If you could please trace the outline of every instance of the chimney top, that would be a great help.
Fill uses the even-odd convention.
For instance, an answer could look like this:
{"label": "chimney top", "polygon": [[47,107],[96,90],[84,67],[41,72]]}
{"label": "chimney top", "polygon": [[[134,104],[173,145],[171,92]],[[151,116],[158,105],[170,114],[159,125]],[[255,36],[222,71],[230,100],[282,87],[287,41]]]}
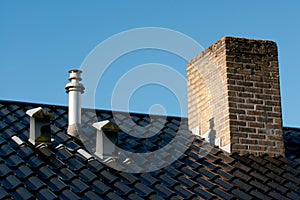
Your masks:
{"label": "chimney top", "polygon": [[82,71],[83,70],[74,69],[72,69],[68,71],[70,75],[69,78],[70,82],[72,79],[77,79],[79,81],[83,80],[82,79],[80,75],[81,75]]}
{"label": "chimney top", "polygon": [[225,37],[201,53],[188,64],[187,69],[188,99],[188,107],[189,129],[193,132],[208,140],[213,137],[211,141],[225,151],[233,153],[261,155],[266,154],[270,156],[284,156],[285,151],[284,148],[282,132],[282,121],[279,78],[278,57],[277,46],[275,42],[263,40],[258,40],[229,37]]}

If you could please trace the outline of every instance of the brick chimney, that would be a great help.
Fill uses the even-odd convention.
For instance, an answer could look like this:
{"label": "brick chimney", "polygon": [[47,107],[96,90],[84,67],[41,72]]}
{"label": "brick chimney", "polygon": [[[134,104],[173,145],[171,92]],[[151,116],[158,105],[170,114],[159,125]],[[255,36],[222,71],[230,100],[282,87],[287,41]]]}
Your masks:
{"label": "brick chimney", "polygon": [[284,155],[285,154],[282,132],[282,122],[279,78],[278,57],[277,46],[275,42],[262,40],[255,40],[229,37],[225,37],[201,53],[188,64],[187,69],[188,99],[188,108],[189,128],[193,133],[205,138],[210,143],[218,146],[229,153],[237,152],[242,155],[249,153],[257,156],[265,154],[272,156]]}

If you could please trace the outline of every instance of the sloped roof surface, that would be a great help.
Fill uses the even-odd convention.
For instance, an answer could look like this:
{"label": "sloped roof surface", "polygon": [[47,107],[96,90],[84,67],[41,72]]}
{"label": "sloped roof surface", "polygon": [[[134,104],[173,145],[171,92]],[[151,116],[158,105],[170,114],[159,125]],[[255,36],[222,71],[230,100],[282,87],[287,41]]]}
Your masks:
{"label": "sloped roof surface", "polygon": [[[261,157],[233,155],[229,156],[219,149],[211,146],[201,139],[196,137],[191,145],[179,159],[170,165],[156,171],[145,173],[129,173],[115,170],[88,155],[81,143],[66,134],[67,124],[67,107],[21,103],[17,102],[0,101],[0,199],[10,198],[19,199],[124,199],[215,199],[297,199],[300,195],[300,182],[299,129],[284,128],[287,153],[287,159],[281,157],[276,159],[266,156]],[[133,152],[142,152],[153,151],[162,147],[169,142],[176,134],[179,124],[187,129],[187,120],[174,117],[169,117],[158,135],[147,139],[139,139],[131,137],[124,132],[120,132],[118,146]],[[35,147],[28,142],[29,126],[29,117],[24,113],[28,110],[40,106],[44,108],[56,117],[51,123],[51,128],[54,140],[51,146],[41,145]],[[96,111],[97,115],[91,110],[82,110],[83,131],[96,131],[90,126],[94,121],[107,119],[113,121],[111,111]],[[137,125],[144,126],[149,123],[149,115],[132,114],[131,118]],[[126,126],[126,114],[118,113],[128,131],[136,131],[136,127]],[[157,155],[155,162],[165,159],[167,155]],[[140,165],[151,165],[151,160],[144,160]],[[149,127],[150,131],[156,127]],[[158,116],[155,120],[160,121]],[[181,141],[183,146],[185,141]]]}

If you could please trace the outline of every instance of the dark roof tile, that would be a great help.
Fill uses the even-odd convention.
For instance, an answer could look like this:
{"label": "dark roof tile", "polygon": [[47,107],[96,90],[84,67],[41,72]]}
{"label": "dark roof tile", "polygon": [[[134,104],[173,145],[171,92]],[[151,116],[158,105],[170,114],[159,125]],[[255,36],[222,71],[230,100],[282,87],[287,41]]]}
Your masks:
{"label": "dark roof tile", "polygon": [[231,164],[236,160],[231,157],[225,154],[224,152],[220,151],[221,152],[217,154],[217,157],[221,159],[222,161],[223,162],[230,165]]}
{"label": "dark roof tile", "polygon": [[58,199],[58,197],[52,192],[47,189],[44,188],[35,193],[36,197],[41,200],[42,199],[47,200]]}
{"label": "dark roof tile", "polygon": [[259,180],[263,183],[267,182],[268,180],[269,182],[269,178],[255,171],[252,171],[250,174],[254,179]]}
{"label": "dark roof tile", "polygon": [[233,184],[244,191],[248,193],[253,187],[249,185],[246,183],[245,183],[238,179],[234,179],[232,182]]}
{"label": "dark roof tile", "polygon": [[16,154],[12,155],[11,155],[6,159],[5,160],[9,167],[16,168],[25,162]]}
{"label": "dark roof tile", "polygon": [[10,199],[10,195],[8,194],[4,188],[0,187],[0,199]]}
{"label": "dark roof tile", "polygon": [[96,200],[101,200],[104,198],[102,198],[95,193],[96,192],[90,191],[88,191],[84,193],[82,197],[83,200],[93,200],[98,199]]}
{"label": "dark roof tile", "polygon": [[287,182],[283,185],[288,188],[289,188],[289,189],[294,191],[298,193],[299,193],[300,196],[300,189],[299,185],[296,185],[290,182]]}
{"label": "dark roof tile", "polygon": [[64,144],[65,143],[69,140],[71,140],[71,137],[66,134],[62,132],[58,132],[55,136],[55,140],[60,144]]}
{"label": "dark roof tile", "polygon": [[101,182],[103,181],[96,180],[91,184],[91,186],[95,192],[102,196],[104,196],[111,191],[113,190],[105,184],[105,183]]}
{"label": "dark roof tile", "polygon": [[272,198],[268,196],[267,196],[264,194],[256,190],[251,190],[250,193],[252,195],[256,198],[258,199],[271,200]]}
{"label": "dark roof tile", "polygon": [[298,199],[300,194],[298,193],[292,192],[290,192],[286,194],[287,197],[291,199]]}
{"label": "dark roof tile", "polygon": [[283,200],[288,200],[291,199],[287,197],[285,196],[284,196],[281,194],[275,191],[271,191],[267,194],[270,196],[274,198],[274,199]]}
{"label": "dark roof tile", "polygon": [[22,130],[28,128],[26,126],[20,123],[16,123],[18,124],[14,124],[10,126],[14,131],[18,132]]}
{"label": "dark roof tile", "polygon": [[33,194],[24,187],[18,187],[14,192],[13,190],[12,195],[14,199],[18,199],[22,200],[20,199],[33,200],[37,198],[33,195],[35,194]]}
{"label": "dark roof tile", "polygon": [[234,199],[234,196],[219,188],[215,188],[213,191],[213,192],[222,198],[227,199]]}
{"label": "dark roof tile", "polygon": [[97,177],[96,175],[87,169],[82,169],[84,170],[80,170],[79,174],[78,174],[81,179],[85,182],[88,182],[89,183],[96,179]]}
{"label": "dark roof tile", "polygon": [[149,174],[145,173],[142,173],[140,177],[142,182],[147,185],[150,186],[152,186],[158,183],[160,183],[160,181]]}
{"label": "dark roof tile", "polygon": [[4,108],[2,107],[0,111],[0,117],[3,117],[9,114],[10,114],[10,110],[9,112],[4,106]]}
{"label": "dark roof tile", "polygon": [[139,195],[140,196],[145,197],[145,198],[150,196],[152,194],[156,194],[152,189],[145,185],[141,183],[137,183],[134,185],[134,189]]}
{"label": "dark roof tile", "polygon": [[245,156],[242,156],[237,153],[233,153],[232,156],[234,158],[238,161],[239,161],[244,164],[248,166],[248,165],[253,161]]}
{"label": "dark roof tile", "polygon": [[30,157],[34,154],[32,150],[32,149],[25,145],[24,145],[20,147],[19,147],[17,151],[20,156],[24,159],[26,159]]}
{"label": "dark roof tile", "polygon": [[194,190],[195,194],[196,194],[200,197],[206,199],[216,199],[216,195],[213,194],[205,189],[203,189],[200,187],[196,187]]}
{"label": "dark roof tile", "polygon": [[77,178],[77,175],[69,169],[65,167],[63,168],[61,168],[57,174],[62,180],[68,182],[75,178],[76,176]]}
{"label": "dark roof tile", "polygon": [[4,163],[0,163],[0,178],[7,176],[9,174],[13,174],[13,171]]}
{"label": "dark roof tile", "polygon": [[12,191],[16,189],[18,187],[22,185],[22,182],[14,175],[8,175],[6,178],[1,181],[2,184],[4,188],[8,190],[12,190]]}
{"label": "dark roof tile", "polygon": [[226,172],[230,173],[236,169],[232,166],[221,161],[217,161],[216,164]]}
{"label": "dark roof tile", "polygon": [[79,193],[79,194],[84,192],[88,190],[89,190],[89,186],[83,182],[79,179],[75,179],[71,181],[70,185],[72,188],[72,189],[75,193]]}
{"label": "dark roof tile", "polygon": [[227,181],[220,178],[216,178],[218,179],[215,179],[215,183],[219,186],[223,188],[228,191],[234,188],[236,186],[234,186]]}
{"label": "dark roof tile", "polygon": [[229,181],[233,179],[235,177],[231,174],[226,172],[221,169],[218,169],[216,172],[217,174],[227,181]]}
{"label": "dark roof tile", "polygon": [[[119,173],[121,180],[122,178],[122,181],[126,183],[126,184],[131,186],[137,182],[140,182],[140,179],[130,173],[121,172]],[[142,175],[144,175],[143,173]]]}
{"label": "dark roof tile", "polygon": [[252,177],[243,172],[239,170],[237,170],[233,172],[234,176],[239,178],[247,182],[249,182],[251,178]]}
{"label": "dark roof tile", "polygon": [[186,167],[182,167],[180,170],[180,171],[188,176],[193,179],[199,176],[199,174],[197,173],[191,168],[187,166]]}
{"label": "dark roof tile", "polygon": [[125,184],[119,181],[118,181],[114,183],[114,187],[117,192],[118,195],[125,197],[129,195],[130,193],[134,193],[133,192],[132,188],[129,187]]}
{"label": "dark roof tile", "polygon": [[197,186],[197,183],[193,181],[187,177],[183,175],[183,176],[178,177],[178,178],[177,180],[183,185],[188,188],[192,188]]}
{"label": "dark roof tile", "polygon": [[34,173],[28,166],[24,164],[24,165],[19,166],[15,171],[16,175],[21,179],[24,180],[22,179],[26,179],[30,176],[34,174]]}
{"label": "dark roof tile", "polygon": [[271,187],[272,187],[272,188],[277,190],[281,192],[281,193],[285,193],[289,190],[288,189],[280,184],[276,183],[278,182],[271,181],[266,184]]}
{"label": "dark roof tile", "polygon": [[65,161],[73,157],[73,154],[71,153],[63,147],[64,148],[59,148],[56,154],[60,160]]}
{"label": "dark roof tile", "polygon": [[7,144],[7,141],[3,138],[0,136],[0,146],[4,145],[2,144]]}
{"label": "dark roof tile", "polygon": [[4,120],[7,124],[11,124],[17,121],[19,119],[14,116],[15,115],[10,114],[6,116]]}
{"label": "dark roof tile", "polygon": [[253,197],[246,193],[238,189],[233,189],[232,192],[232,194],[236,195],[237,198],[243,200],[249,200],[254,199]]}
{"label": "dark roof tile", "polygon": [[235,162],[233,165],[234,167],[242,170],[247,173],[249,173],[252,169],[249,167],[239,162]]}
{"label": "dark roof tile", "polygon": [[45,180],[47,180],[56,175],[55,174],[51,169],[50,169],[46,166],[44,166],[40,168],[37,170],[37,174],[40,175],[38,176]]}
{"label": "dark roof tile", "polygon": [[[67,134],[67,107],[7,102],[0,101],[0,183],[4,198],[8,194],[12,194],[12,198],[23,198],[54,199],[57,195],[59,199],[126,199],[183,199],[187,198],[194,199],[203,198],[207,199],[222,198],[226,199],[235,198],[241,199],[264,198],[289,198],[296,199],[300,194],[299,176],[300,172],[300,158],[299,154],[300,136],[300,129],[284,129],[285,140],[288,144],[286,154],[287,160],[282,157],[274,158],[267,156],[256,157],[251,155],[241,156],[237,154],[229,156],[218,148],[213,146],[196,136],[192,144],[181,156],[180,154],[189,143],[186,137],[180,137],[175,140],[180,143],[177,147],[160,154],[144,158],[140,156],[136,163],[127,164],[134,169],[139,169],[154,162],[162,164],[170,158],[170,151],[174,155],[180,155],[179,159],[162,169],[147,173],[128,173],[114,170],[92,157],[84,148],[82,143]],[[160,149],[173,140],[178,131],[189,135],[186,118],[150,116],[152,120],[150,124],[150,117],[142,114],[125,114],[121,112],[117,112],[122,124],[126,128],[125,132],[119,131],[119,147],[127,151],[144,153]],[[55,119],[51,120],[51,129],[54,142],[48,146],[44,145],[34,146],[28,142],[29,132],[29,117],[25,114],[26,110],[40,106],[54,114]],[[88,135],[95,134],[96,130],[91,126],[93,122],[107,119],[115,123],[110,111],[93,111],[86,109],[82,109],[82,116],[83,132]],[[134,131],[140,134],[155,133],[155,136],[146,139],[134,138],[127,134],[126,131]],[[136,125],[129,125],[129,120],[133,120]],[[6,116],[1,115],[7,110]],[[142,127],[137,125],[145,126],[146,130]]]}
{"label": "dark roof tile", "polygon": [[66,164],[68,165],[68,166],[72,171],[79,172],[79,170],[83,170],[81,169],[85,168],[85,165],[79,161],[75,158],[72,158],[68,160]]}
{"label": "dark roof tile", "polygon": [[55,192],[59,192],[67,188],[68,186],[59,179],[60,178],[54,177],[50,179],[47,185],[48,185],[48,186],[51,190],[51,191]]}
{"label": "dark roof tile", "polygon": [[176,177],[180,176],[181,174],[181,172],[174,167],[168,166],[165,168],[168,175],[171,175],[169,176],[173,178],[176,179]]}
{"label": "dark roof tile", "polygon": [[200,172],[198,173],[205,176],[209,178],[210,179],[214,179],[218,177],[219,177],[219,175],[206,169],[203,167],[201,168],[200,168],[196,171]]}
{"label": "dark roof tile", "polygon": [[40,189],[41,187],[46,186],[39,178],[35,176],[32,176],[26,180],[25,183],[30,190],[36,191]]}
{"label": "dark roof tile", "polygon": [[9,125],[3,121],[0,121],[0,130],[2,130],[8,127],[9,127]]}
{"label": "dark roof tile", "polygon": [[269,172],[265,175],[268,177],[271,179],[272,179],[278,182],[278,183],[282,183],[286,180],[280,176],[277,176],[279,175],[272,173],[274,172]]}
{"label": "dark roof tile", "polygon": [[208,180],[207,181],[204,177],[200,177],[196,179],[196,182],[200,184],[202,186],[209,190],[210,190],[216,187],[216,185],[211,182]]}
{"label": "dark roof tile", "polygon": [[39,158],[34,156],[32,156],[28,158],[27,163],[31,168],[36,169],[42,166],[43,165],[44,165],[43,161]]}
{"label": "dark roof tile", "polygon": [[76,151],[81,148],[82,148],[82,147],[73,141],[69,141],[71,140],[67,141],[65,145],[67,149],[68,148],[71,149],[75,151]]}
{"label": "dark roof tile", "polygon": [[2,157],[6,157],[12,154],[14,154],[15,151],[12,149],[14,148],[12,148],[7,144],[3,144],[2,146],[1,144],[0,151],[0,156]]}
{"label": "dark roof tile", "polygon": [[62,191],[59,195],[59,199],[68,200],[73,199],[71,200],[76,200],[76,199],[80,200],[81,198],[77,195],[70,189],[66,189]]}
{"label": "dark roof tile", "polygon": [[153,194],[148,197],[146,197],[150,200],[165,200],[163,198],[155,194]]}
{"label": "dark roof tile", "polygon": [[263,192],[266,193],[270,190],[270,189],[271,188],[266,185],[258,181],[254,180],[253,180],[249,182],[250,186],[251,184],[252,186],[257,188]]}
{"label": "dark roof tile", "polygon": [[276,166],[280,166],[284,164],[284,162],[279,159],[276,158],[276,159],[269,156],[265,156],[264,158],[265,160],[270,162]]}
{"label": "dark roof tile", "polygon": [[[55,135],[63,130],[60,129],[56,126],[52,124],[51,123],[50,128],[53,134],[54,133]],[[55,140],[55,142],[56,142],[56,141]]]}
{"label": "dark roof tile", "polygon": [[117,194],[113,192],[109,192],[106,196],[108,199],[117,200],[123,200],[123,198],[118,195]]}
{"label": "dark roof tile", "polygon": [[19,106],[15,104],[12,104],[7,107],[11,112],[13,112],[17,110],[21,108]]}
{"label": "dark roof tile", "polygon": [[98,161],[94,159],[91,159],[93,160],[89,160],[87,163],[87,166],[92,172],[97,173],[104,169],[104,168],[103,164]]}
{"label": "dark roof tile", "polygon": [[120,179],[117,177],[112,173],[108,171],[102,171],[101,174],[102,178],[108,183],[112,184],[118,180]]}
{"label": "dark roof tile", "polygon": [[4,129],[6,130],[2,132],[1,135],[2,137],[8,140],[13,137],[13,136],[17,134],[16,132],[11,129]]}
{"label": "dark roof tile", "polygon": [[[53,170],[58,170],[64,166],[64,163],[60,160],[55,157],[56,156],[52,156],[50,157],[44,157],[44,159],[48,159],[49,161],[49,168]],[[72,162],[73,165],[72,165],[68,163],[71,169],[72,168],[73,170],[74,164],[74,163]]]}
{"label": "dark roof tile", "polygon": [[180,184],[177,182],[177,181],[170,177],[165,174],[163,174],[158,177],[160,181],[163,181],[161,182],[167,186],[167,187],[172,188],[176,185]]}
{"label": "dark roof tile", "polygon": [[281,175],[285,170],[282,169],[274,165],[274,164],[269,163],[264,166],[270,170],[274,171],[276,174]]}
{"label": "dark roof tile", "polygon": [[299,185],[300,185],[300,178],[298,177],[296,177],[288,173],[284,173],[282,176],[287,179]]}
{"label": "dark roof tile", "polygon": [[268,169],[255,162],[254,162],[250,164],[251,168],[252,168],[263,174],[265,174],[268,170]]}
{"label": "dark roof tile", "polygon": [[179,186],[175,186],[174,188],[174,192],[175,190],[177,194],[178,194],[185,199],[191,199],[196,197],[196,195],[192,192],[183,187],[182,187],[178,185]]}
{"label": "dark roof tile", "polygon": [[159,194],[158,195],[164,198],[169,198],[176,195],[173,191],[163,185],[159,183],[160,184],[156,184],[154,187],[155,191]]}

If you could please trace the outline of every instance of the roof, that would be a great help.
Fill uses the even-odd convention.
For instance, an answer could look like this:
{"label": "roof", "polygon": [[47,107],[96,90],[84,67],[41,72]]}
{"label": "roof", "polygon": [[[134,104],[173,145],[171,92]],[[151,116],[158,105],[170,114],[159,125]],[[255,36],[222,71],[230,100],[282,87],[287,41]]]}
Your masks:
{"label": "roof", "polygon": [[[292,128],[284,128],[285,143],[287,152],[286,158],[281,157],[275,158],[267,156],[255,157],[251,155],[241,156],[237,154],[228,155],[218,148],[211,146],[200,138],[195,136],[192,143],[180,158],[168,166],[151,172],[143,173],[132,173],[116,170],[109,167],[93,157],[87,152],[81,142],[66,134],[67,124],[67,107],[6,101],[0,101],[0,199],[10,198],[19,199],[148,199],[212,199],[216,198],[225,199],[297,199],[300,195],[300,129]],[[187,132],[187,119],[176,117],[168,117],[159,135],[146,139],[132,137],[120,130],[118,142],[119,147],[134,152],[142,152],[153,151],[166,145],[177,133],[180,122]],[[51,146],[43,145],[35,146],[28,142],[29,126],[29,116],[24,113],[28,110],[40,106],[54,115],[51,125],[53,141]],[[93,122],[107,119],[113,122],[112,112],[99,110],[95,112],[88,109],[82,109],[83,130],[88,132],[94,130],[90,125]],[[127,126],[126,121],[130,116],[137,125],[144,126],[149,123],[149,115],[133,114],[129,116],[124,113],[120,112],[118,114],[128,131],[136,131],[135,127]],[[144,161],[138,164],[149,165],[152,161],[159,162],[165,159],[169,155],[160,155]],[[156,128],[153,126],[148,126],[149,131]],[[159,121],[161,117],[157,116],[155,120]],[[185,141],[181,141],[183,146]]]}

